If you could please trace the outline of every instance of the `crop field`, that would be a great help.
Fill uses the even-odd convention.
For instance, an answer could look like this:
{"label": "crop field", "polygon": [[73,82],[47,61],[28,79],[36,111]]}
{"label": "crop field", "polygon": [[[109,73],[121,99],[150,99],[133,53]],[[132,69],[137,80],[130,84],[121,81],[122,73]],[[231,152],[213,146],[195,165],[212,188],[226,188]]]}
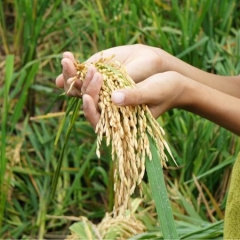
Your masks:
{"label": "crop field", "polygon": [[[56,88],[55,79],[62,72],[61,60],[63,51],[71,51],[81,63],[95,53],[116,46],[140,43],[161,48],[184,61],[205,71],[221,75],[240,75],[240,2],[236,0],[105,0],[40,0],[1,0],[0,5],[0,143],[0,239],[65,239],[71,232],[81,232],[83,239],[96,239],[85,229],[105,229],[100,223],[113,210],[114,200],[114,175],[110,149],[103,140],[100,159],[96,156],[97,136],[92,127],[84,117],[81,104],[67,144],[69,115],[62,126],[62,120],[72,98],[62,94],[64,90]],[[180,239],[222,239],[225,208],[232,167],[240,148],[240,138],[232,133],[207,120],[180,109],[174,109],[162,115],[157,120],[166,133],[165,137],[177,164],[169,158],[168,167],[163,169],[165,181],[178,234]],[[142,182],[143,199],[138,192],[131,196],[132,212],[145,229],[143,233],[135,233],[128,239],[163,239],[146,173]],[[61,152],[65,146],[63,161],[54,196],[51,196],[51,185]],[[114,234],[115,228],[110,228],[108,238],[117,239]],[[118,224],[124,233],[128,231],[128,224]],[[61,127],[61,134],[56,142],[57,132]]]}

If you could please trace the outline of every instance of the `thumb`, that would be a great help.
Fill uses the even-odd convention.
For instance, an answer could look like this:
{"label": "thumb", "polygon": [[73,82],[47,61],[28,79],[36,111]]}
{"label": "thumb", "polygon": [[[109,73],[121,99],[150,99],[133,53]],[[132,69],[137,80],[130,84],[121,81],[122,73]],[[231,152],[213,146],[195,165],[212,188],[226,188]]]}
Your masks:
{"label": "thumb", "polygon": [[133,106],[138,105],[144,103],[145,99],[144,94],[143,94],[141,89],[137,89],[137,88],[135,89],[131,89],[117,90],[112,93],[112,102],[117,105],[120,106]]}

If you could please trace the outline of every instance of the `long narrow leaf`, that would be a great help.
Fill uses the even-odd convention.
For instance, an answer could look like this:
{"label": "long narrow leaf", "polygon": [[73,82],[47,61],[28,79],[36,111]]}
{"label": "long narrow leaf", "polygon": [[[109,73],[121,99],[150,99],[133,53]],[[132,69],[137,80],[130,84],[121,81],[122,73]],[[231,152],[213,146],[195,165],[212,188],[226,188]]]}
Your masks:
{"label": "long narrow leaf", "polygon": [[[58,179],[60,172],[62,164],[65,151],[70,135],[75,122],[79,112],[78,110],[80,107],[81,103],[81,99],[78,99],[76,98],[71,106],[72,108],[73,106],[73,113],[71,117],[70,123],[68,127],[64,143],[58,162],[57,168],[54,174],[54,175],[51,188],[51,195],[52,199],[54,195],[56,190]],[[69,112],[68,110],[66,114],[69,114]],[[65,117],[64,120],[65,122]]]}
{"label": "long narrow leaf", "polygon": [[150,136],[149,139],[151,151],[153,158],[151,161],[148,158],[146,161],[146,168],[151,189],[154,201],[155,201],[157,211],[161,229],[164,237],[166,239],[178,239],[178,236],[174,220],[170,202],[169,199],[164,179],[163,170],[162,171],[161,161],[159,157],[158,151],[154,142],[152,138]]}
{"label": "long narrow leaf", "polygon": [[10,174],[9,173],[8,177],[5,175],[7,162],[6,153],[6,147],[7,129],[7,125],[9,110],[9,93],[12,79],[14,63],[14,56],[9,54],[6,58],[6,70],[5,74],[4,91],[4,98],[3,107],[1,115],[2,116],[1,125],[1,145],[0,166],[0,229],[1,229],[5,207],[6,198],[7,194],[7,188],[9,179],[8,178]]}

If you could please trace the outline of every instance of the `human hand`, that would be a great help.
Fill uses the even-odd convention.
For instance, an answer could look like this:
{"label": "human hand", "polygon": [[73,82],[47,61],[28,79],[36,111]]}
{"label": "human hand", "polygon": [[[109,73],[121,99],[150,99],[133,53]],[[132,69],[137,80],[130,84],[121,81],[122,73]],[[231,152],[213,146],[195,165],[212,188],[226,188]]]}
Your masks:
{"label": "human hand", "polygon": [[[165,71],[165,61],[167,58],[168,54],[160,49],[141,44],[129,45],[116,47],[108,49],[103,51],[103,57],[108,57],[115,56],[112,61],[118,60],[123,65],[125,66],[126,70],[130,76],[135,82],[139,82],[157,73]],[[70,52],[64,52],[62,61],[61,61],[63,69],[62,74],[59,75],[56,80],[56,85],[61,88],[65,89],[69,96],[79,96],[81,92],[82,82],[79,80],[76,81],[72,90],[68,92],[70,86],[71,80],[76,74],[76,70],[74,64],[75,60],[73,54]],[[101,57],[102,52],[100,52],[95,54],[86,61],[89,62],[94,62],[98,61]]]}
{"label": "human hand", "polygon": [[70,52],[64,52],[63,55],[63,57],[61,61],[62,67],[62,72],[56,79],[56,86],[60,88],[64,88],[65,92],[68,93],[69,96],[79,96],[81,95],[80,92],[82,85],[82,81],[81,81],[78,79],[76,80],[74,85],[70,92],[68,92],[71,82],[70,82],[72,77],[76,76],[77,72],[75,67],[74,64],[75,60],[73,54]]}
{"label": "human hand", "polygon": [[[188,93],[188,86],[191,80],[187,78],[182,75],[175,72],[166,72],[164,73],[156,74],[137,84],[135,89],[125,89],[117,90],[112,93],[112,102],[119,106],[133,106],[141,104],[147,104],[151,112],[156,119],[158,117],[168,110],[176,107],[181,108],[186,107],[191,100]],[[97,103],[89,94],[83,95],[84,103],[83,107],[84,113],[86,117],[93,127],[95,128],[98,122],[100,115]],[[101,74],[96,78],[99,78],[98,85],[100,86],[94,85],[95,89],[95,93],[97,92],[96,88],[100,89],[101,79]]]}
{"label": "human hand", "polygon": [[[164,101],[163,96],[171,89],[167,89],[167,86],[172,87],[175,80],[167,84],[167,78],[171,79],[170,75],[175,75],[178,73],[170,72],[163,74],[156,74],[159,72],[164,71],[164,64],[157,51],[158,49],[151,47],[137,44],[137,45],[122,46],[109,49],[104,51],[103,57],[110,57],[115,54],[114,60],[120,61],[125,67],[128,73],[136,82],[140,82],[137,86],[137,89],[125,91],[128,90],[120,90],[125,92],[126,95],[124,101],[125,102],[119,105],[135,105],[143,103],[148,104],[154,116],[157,117],[167,110],[175,106],[168,105],[172,98],[175,94],[171,95],[168,101]],[[73,54],[69,52],[64,52],[62,62],[63,70],[62,74],[57,77],[56,84],[59,87],[64,88],[68,95],[73,96],[78,96],[83,95],[83,109],[86,117],[94,128],[99,120],[100,116],[98,107],[99,93],[102,83],[102,77],[93,66],[89,67],[87,76],[83,83],[79,80],[76,80],[74,86],[70,92],[68,92],[72,79],[76,74],[76,70],[74,64],[75,60]],[[101,53],[96,53],[86,61],[89,62],[95,62],[101,57]],[[162,89],[162,95],[157,94],[158,89]],[[163,83],[158,83],[157,79],[159,77]],[[135,94],[144,96],[146,97],[142,99]],[[161,107],[156,104],[162,100]],[[147,89],[145,93],[140,91]],[[113,98],[113,102],[117,104],[114,100],[114,95]],[[146,78],[146,81],[141,82]]]}
{"label": "human hand", "polygon": [[116,56],[111,61],[119,61],[125,68],[128,74],[136,83],[140,82],[153,75],[162,72],[166,71],[165,61],[170,57],[166,52],[159,48],[152,47],[147,45],[139,44],[129,45],[114,47],[95,54],[86,61],[89,62],[95,62],[99,60],[101,56],[106,57],[110,57],[114,55]]}
{"label": "human hand", "polygon": [[[90,122],[92,126],[96,126],[97,123],[100,117],[99,108],[98,109],[99,94],[102,84],[103,79],[101,74],[97,72],[96,68],[89,66],[87,74],[84,81],[77,79],[75,82],[73,87],[69,93],[68,91],[73,77],[76,76],[76,70],[74,64],[75,60],[73,54],[70,52],[64,52],[62,61],[61,61],[63,69],[62,73],[56,79],[56,85],[60,88],[64,88],[66,93],[70,96],[79,96],[79,97],[83,95],[83,108],[85,115]],[[92,116],[87,115],[91,112]]]}

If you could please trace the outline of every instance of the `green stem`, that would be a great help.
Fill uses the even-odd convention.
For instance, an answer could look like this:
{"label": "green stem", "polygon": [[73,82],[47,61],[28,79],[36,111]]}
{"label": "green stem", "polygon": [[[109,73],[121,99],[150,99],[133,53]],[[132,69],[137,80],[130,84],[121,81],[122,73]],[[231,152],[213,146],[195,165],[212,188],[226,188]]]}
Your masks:
{"label": "green stem", "polygon": [[[63,121],[64,123],[60,125],[62,126],[61,127],[60,131],[62,131],[63,124],[65,123],[66,119],[66,116],[68,116],[70,112],[70,111],[73,107],[73,113],[70,120],[69,126],[68,126],[66,135],[62,150],[61,151],[58,161],[57,167],[54,173],[54,174],[51,186],[51,191],[50,195],[52,199],[53,198],[55,193],[61,169],[64,156],[68,141],[73,127],[78,115],[80,106],[82,100],[77,98],[73,99],[70,105],[70,107],[66,113],[64,118]],[[59,136],[60,133],[57,134],[57,139],[55,142],[59,141],[58,140]]]}
{"label": "green stem", "polygon": [[164,176],[159,155],[155,144],[152,138],[149,136],[150,147],[153,159],[150,161],[148,157],[146,160],[146,168],[151,189],[154,201],[155,201],[157,211],[161,229],[164,239],[179,239],[176,228],[170,203],[164,179]]}

